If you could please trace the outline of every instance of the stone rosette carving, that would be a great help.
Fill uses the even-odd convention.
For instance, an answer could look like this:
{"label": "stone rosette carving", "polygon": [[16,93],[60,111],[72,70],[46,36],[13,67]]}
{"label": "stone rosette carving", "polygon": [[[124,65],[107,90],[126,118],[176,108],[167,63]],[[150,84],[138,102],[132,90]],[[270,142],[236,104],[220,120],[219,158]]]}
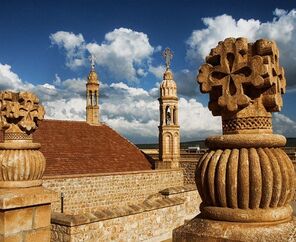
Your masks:
{"label": "stone rosette carving", "polygon": [[[271,117],[270,112],[279,111],[282,106],[282,99],[281,95],[285,92],[286,81],[284,75],[284,70],[279,64],[279,52],[275,42],[262,39],[257,41],[253,44],[248,43],[246,38],[229,38],[222,42],[219,42],[217,47],[211,50],[210,55],[206,57],[206,63],[202,65],[199,71],[198,79],[201,91],[210,95],[209,108],[215,116],[221,115],[223,122],[223,133],[240,133],[241,130],[252,130],[258,133],[261,129],[265,134],[268,130],[271,134]],[[253,116],[253,121],[243,129],[241,128],[241,124],[246,123],[246,125]],[[233,126],[237,123],[237,129],[228,129],[228,123]]]}
{"label": "stone rosette carving", "polygon": [[286,142],[285,137],[272,134],[272,121],[271,112],[279,111],[283,105],[281,96],[285,91],[286,82],[283,69],[279,64],[279,52],[275,42],[263,39],[250,43],[244,38],[229,38],[219,43],[206,58],[206,63],[201,66],[198,76],[201,92],[209,93],[209,108],[213,114],[222,116],[223,135],[210,137],[206,140],[206,144],[210,148],[200,160],[196,168],[196,184],[202,199],[200,210],[203,217],[221,221],[242,222],[257,222],[276,223],[290,221],[292,217],[292,209],[289,203],[293,198],[294,192],[294,180],[295,174],[292,163],[282,148]]}
{"label": "stone rosette carving", "polygon": [[45,112],[43,107],[39,102],[38,97],[32,93],[28,92],[21,92],[17,93],[9,91],[0,91],[0,127],[4,133],[4,142],[0,144],[0,161],[1,165],[0,180],[0,187],[27,187],[41,185],[42,181],[41,179],[45,169],[45,158],[39,150],[41,144],[32,142],[32,134],[38,127],[38,121],[42,120]]}

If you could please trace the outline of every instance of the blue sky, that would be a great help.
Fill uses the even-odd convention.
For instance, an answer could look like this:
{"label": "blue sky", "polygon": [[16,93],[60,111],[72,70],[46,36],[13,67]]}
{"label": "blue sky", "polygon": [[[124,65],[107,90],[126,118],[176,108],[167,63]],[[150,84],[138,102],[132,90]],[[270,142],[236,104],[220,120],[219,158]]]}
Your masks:
{"label": "blue sky", "polygon": [[290,137],[296,136],[296,110],[294,106],[296,102],[296,5],[291,1],[156,1],[140,0],[126,1],[19,1],[3,0],[0,4],[0,89],[29,89],[37,93],[45,105],[48,118],[82,120],[85,114],[85,102],[84,98],[85,82],[89,69],[88,57],[91,52],[96,56],[96,69],[100,77],[101,85],[100,93],[101,119],[109,125],[136,143],[156,142],[158,133],[158,87],[163,69],[161,53],[168,46],[174,51],[172,66],[179,89],[181,134],[182,140],[191,140],[202,139],[211,134],[220,133],[220,118],[213,118],[207,108],[208,95],[201,95],[195,80],[197,70],[210,49],[226,37],[248,37],[251,42],[261,37],[275,39],[281,51],[281,63],[285,67],[288,86],[284,99],[284,107],[281,113],[274,115],[274,130]]}

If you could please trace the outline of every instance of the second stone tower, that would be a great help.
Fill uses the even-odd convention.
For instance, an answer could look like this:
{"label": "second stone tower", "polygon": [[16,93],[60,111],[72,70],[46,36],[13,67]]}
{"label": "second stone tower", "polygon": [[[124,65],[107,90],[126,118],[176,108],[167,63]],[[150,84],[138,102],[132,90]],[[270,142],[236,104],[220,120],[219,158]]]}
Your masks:
{"label": "second stone tower", "polygon": [[163,56],[166,62],[166,69],[163,75],[163,80],[160,86],[160,96],[159,100],[160,108],[160,114],[159,137],[159,161],[156,166],[157,169],[166,169],[175,168],[179,167],[180,153],[180,128],[178,118],[178,105],[177,86],[174,80],[172,72],[170,68],[170,62],[173,55],[170,49],[167,47],[163,53]]}

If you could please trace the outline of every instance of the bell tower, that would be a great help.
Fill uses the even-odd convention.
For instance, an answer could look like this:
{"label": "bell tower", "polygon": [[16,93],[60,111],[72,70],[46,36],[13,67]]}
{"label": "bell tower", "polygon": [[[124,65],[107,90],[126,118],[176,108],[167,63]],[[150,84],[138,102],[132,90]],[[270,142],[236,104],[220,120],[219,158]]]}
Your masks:
{"label": "bell tower", "polygon": [[159,161],[156,165],[156,169],[164,169],[177,168],[179,167],[180,153],[180,128],[178,118],[178,107],[177,86],[174,80],[172,72],[170,68],[170,63],[173,56],[172,51],[167,47],[163,53],[166,64],[166,69],[163,75],[163,80],[160,86],[160,96],[159,100],[160,108],[160,114],[159,137]]}
{"label": "bell tower", "polygon": [[95,70],[95,60],[94,56],[90,56],[91,68],[90,73],[89,73],[86,85],[86,122],[89,124],[94,125],[98,125],[100,124],[99,117],[99,107],[98,103],[99,87],[99,82],[97,74]]}

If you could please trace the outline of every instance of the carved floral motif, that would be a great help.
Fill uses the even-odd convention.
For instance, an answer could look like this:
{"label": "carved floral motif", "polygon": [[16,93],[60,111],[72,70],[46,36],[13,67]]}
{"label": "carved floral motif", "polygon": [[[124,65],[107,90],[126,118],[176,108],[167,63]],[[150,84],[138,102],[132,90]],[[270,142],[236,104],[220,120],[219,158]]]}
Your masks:
{"label": "carved floral motif", "polygon": [[37,96],[29,92],[25,92],[15,93],[7,91],[2,91],[0,94],[0,128],[6,130],[14,132],[25,132],[28,134],[32,133],[33,131],[37,129],[37,121],[43,119],[45,113],[44,108],[40,103],[39,105],[39,100]]}
{"label": "carved floral motif", "polygon": [[4,138],[4,143],[0,143],[0,188],[17,187],[27,187],[38,186],[42,184],[42,176],[44,172],[46,163],[45,158],[39,150],[40,144],[32,142],[32,134],[37,128],[37,121],[43,119],[44,115],[44,108],[39,102],[38,97],[32,93],[28,92],[22,92],[16,93],[8,91],[2,91],[0,94],[0,128],[5,131]]}
{"label": "carved floral motif", "polygon": [[280,110],[282,103],[281,94],[285,92],[286,81],[285,81],[283,68],[279,64],[278,58],[279,54],[275,43],[267,40],[259,40],[252,44],[248,44],[247,39],[243,38],[233,39],[235,38],[229,38],[222,42],[219,42],[218,46],[211,50],[210,54],[206,59],[206,63],[202,65],[199,71],[198,80],[202,92],[206,93],[210,93],[210,100],[209,107],[214,115],[221,115],[221,111],[235,112],[251,104],[256,99],[262,95],[263,104],[268,112]]}
{"label": "carved floral motif", "polygon": [[295,183],[294,179],[295,175],[292,162],[282,149],[286,142],[285,137],[272,134],[272,117],[270,112],[279,111],[282,106],[282,95],[285,91],[286,82],[283,69],[279,64],[279,52],[274,42],[267,40],[258,40],[254,44],[248,43],[246,38],[229,38],[222,42],[219,42],[206,59],[206,63],[201,66],[198,77],[201,91],[210,94],[209,108],[214,115],[222,115],[223,135],[210,137],[205,141],[209,149],[199,161],[196,170],[196,184],[202,199],[201,212],[205,218],[235,222],[268,222],[287,221],[291,219],[292,209],[289,203],[293,199]]}

